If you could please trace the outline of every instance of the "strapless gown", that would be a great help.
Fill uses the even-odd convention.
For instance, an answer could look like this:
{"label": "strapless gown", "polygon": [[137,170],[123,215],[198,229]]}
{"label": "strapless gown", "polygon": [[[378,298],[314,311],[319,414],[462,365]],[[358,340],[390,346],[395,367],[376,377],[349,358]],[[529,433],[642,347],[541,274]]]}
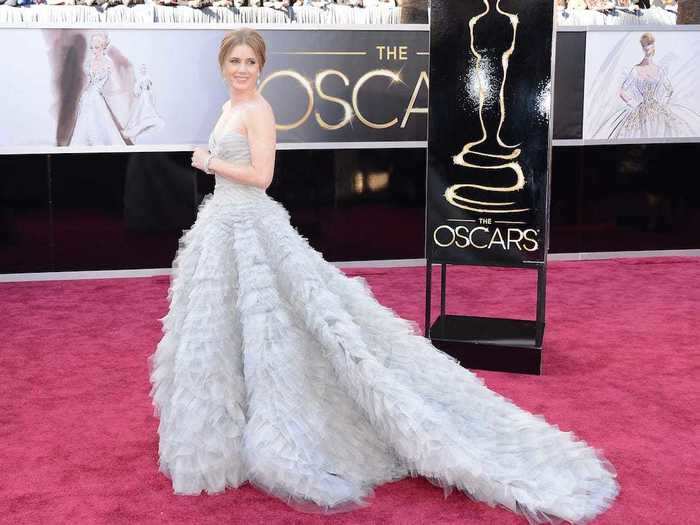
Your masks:
{"label": "strapless gown", "polygon": [[[416,327],[376,301],[364,279],[348,277],[327,261],[291,226],[287,211],[262,190],[216,176],[215,191],[203,201],[193,227],[183,235],[175,261],[168,295],[170,308],[163,320],[163,336],[151,360],[152,397],[159,416],[159,469],[171,479],[175,494],[215,493],[249,482],[303,510],[338,511],[364,504],[376,485],[407,476],[423,476],[440,486],[458,488],[475,499],[521,513],[534,523],[556,518],[583,523],[607,508],[619,491],[613,468],[594,449],[488,389],[481,380],[421,336]],[[233,163],[249,164],[250,156],[246,137],[230,132],[209,144],[216,156]]]}

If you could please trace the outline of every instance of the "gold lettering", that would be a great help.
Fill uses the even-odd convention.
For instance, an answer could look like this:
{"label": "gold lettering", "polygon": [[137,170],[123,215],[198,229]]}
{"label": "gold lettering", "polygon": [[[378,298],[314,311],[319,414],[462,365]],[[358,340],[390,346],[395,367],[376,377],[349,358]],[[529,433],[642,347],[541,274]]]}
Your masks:
{"label": "gold lettering", "polygon": [[426,89],[429,89],[429,77],[425,71],[421,71],[419,78],[414,89],[409,103],[404,114],[403,119],[401,123],[400,128],[404,128],[405,127],[410,115],[414,113],[424,114],[428,113],[428,107],[414,108],[414,105],[421,86],[422,82],[425,82]]}
{"label": "gold lettering", "polygon": [[336,130],[343,127],[349,123],[352,117],[352,108],[348,102],[342,99],[325,94],[322,89],[322,81],[328,76],[333,75],[341,78],[345,86],[349,85],[349,78],[341,72],[336,70],[329,69],[321,72],[315,79],[315,86],[320,98],[327,101],[339,104],[344,110],[344,116],[341,121],[336,124],[330,124],[324,121],[318,111],[315,112],[315,117],[320,127],[329,130]]}
{"label": "gold lettering", "polygon": [[290,124],[277,124],[276,128],[280,130],[290,130],[300,126],[306,121],[312,112],[314,101],[313,89],[310,82],[300,74],[291,70],[280,70],[265,78],[265,80],[260,85],[259,90],[261,93],[268,83],[275,78],[287,76],[299,82],[304,89],[307,95],[307,107],[303,116],[298,120]]}
{"label": "gold lettering", "polygon": [[408,60],[408,46],[384,46],[380,45],[375,47],[378,52],[378,56],[379,60],[401,60],[403,61]]}
{"label": "gold lettering", "polygon": [[382,76],[390,78],[393,82],[400,82],[400,78],[398,74],[392,71],[384,69],[370,71],[365,74],[358,80],[353,89],[352,98],[353,108],[356,115],[361,122],[367,126],[374,129],[383,129],[388,128],[396,124],[399,120],[396,117],[390,121],[385,123],[376,123],[372,122],[362,115],[358,105],[358,94],[360,89],[366,81],[375,76]]}

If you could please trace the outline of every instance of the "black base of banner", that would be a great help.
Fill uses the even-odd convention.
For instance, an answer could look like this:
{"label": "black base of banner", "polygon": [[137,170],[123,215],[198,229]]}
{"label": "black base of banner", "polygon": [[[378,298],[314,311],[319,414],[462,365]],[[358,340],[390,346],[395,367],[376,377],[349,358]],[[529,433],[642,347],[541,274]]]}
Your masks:
{"label": "black base of banner", "polygon": [[430,328],[429,335],[433,345],[458,360],[463,367],[469,368],[531,374],[541,374],[541,364],[542,336],[544,332],[544,323],[528,320],[524,320],[448,315],[440,315]]}
{"label": "black base of banner", "polygon": [[541,355],[545,324],[546,260],[526,268],[537,271],[537,300],[535,320],[523,320],[453,315],[446,314],[447,263],[441,263],[440,296],[440,315],[431,326],[432,261],[427,259],[426,276],[425,336],[431,339],[433,345],[459,360],[463,367],[519,373],[541,374]]}

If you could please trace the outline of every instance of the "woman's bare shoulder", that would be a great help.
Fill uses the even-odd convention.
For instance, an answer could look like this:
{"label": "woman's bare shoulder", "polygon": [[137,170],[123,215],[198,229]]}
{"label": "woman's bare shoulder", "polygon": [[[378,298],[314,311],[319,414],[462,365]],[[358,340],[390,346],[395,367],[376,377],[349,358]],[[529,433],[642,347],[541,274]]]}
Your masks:
{"label": "woman's bare shoulder", "polygon": [[258,111],[262,112],[268,115],[272,115],[273,111],[271,106],[267,100],[259,93],[255,100],[255,103]]}
{"label": "woman's bare shoulder", "polygon": [[254,100],[252,100],[246,111],[246,117],[257,122],[270,122],[274,123],[274,117],[272,107],[263,96],[258,94]]}

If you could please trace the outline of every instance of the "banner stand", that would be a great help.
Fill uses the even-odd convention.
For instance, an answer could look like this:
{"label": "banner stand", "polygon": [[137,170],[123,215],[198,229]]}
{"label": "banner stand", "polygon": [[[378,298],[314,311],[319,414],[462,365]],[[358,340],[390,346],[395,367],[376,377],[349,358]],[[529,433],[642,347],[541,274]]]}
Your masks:
{"label": "banner stand", "polygon": [[432,261],[428,259],[426,266],[426,294],[425,337],[430,338],[434,346],[455,358],[466,368],[533,374],[539,375],[541,371],[541,355],[545,324],[546,274],[546,263],[537,264],[537,287],[536,320],[526,320],[455,315],[446,313],[446,296],[447,264],[441,262],[440,295],[440,314],[431,326]]}
{"label": "banner stand", "polygon": [[[454,2],[450,0],[432,0],[431,19],[429,126],[426,184],[426,290],[425,335],[439,349],[457,359],[464,367],[540,375],[545,319],[546,267],[549,237],[551,141],[551,101],[554,48],[554,0],[482,0],[475,2]],[[524,320],[447,314],[446,300],[448,264],[527,269],[538,273],[535,320]],[[431,325],[432,264],[440,264],[440,314]]]}

